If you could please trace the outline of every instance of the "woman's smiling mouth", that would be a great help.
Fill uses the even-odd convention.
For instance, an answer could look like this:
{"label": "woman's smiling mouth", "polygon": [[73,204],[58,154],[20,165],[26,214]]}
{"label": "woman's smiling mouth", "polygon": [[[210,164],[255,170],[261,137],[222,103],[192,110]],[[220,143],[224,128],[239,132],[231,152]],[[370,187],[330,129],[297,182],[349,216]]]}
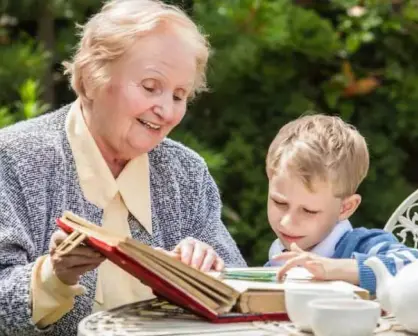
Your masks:
{"label": "woman's smiling mouth", "polygon": [[138,117],[137,121],[138,121],[143,125],[150,129],[155,130],[159,130],[161,127],[161,125],[158,125],[142,119],[139,119]]}

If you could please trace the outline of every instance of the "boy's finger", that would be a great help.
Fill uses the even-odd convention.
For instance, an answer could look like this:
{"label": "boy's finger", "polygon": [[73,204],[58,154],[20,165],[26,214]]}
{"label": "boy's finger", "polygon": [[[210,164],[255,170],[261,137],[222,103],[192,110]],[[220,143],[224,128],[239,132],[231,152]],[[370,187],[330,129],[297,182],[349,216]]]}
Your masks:
{"label": "boy's finger", "polygon": [[[320,261],[316,260],[310,260],[305,263],[305,268],[313,274],[313,279],[318,280],[327,280],[327,272],[324,266]],[[328,280],[332,280],[330,279],[328,279]]]}
{"label": "boy's finger", "polygon": [[297,244],[298,243],[292,243],[290,246],[290,250],[292,251],[301,253],[305,251],[301,249]]}
{"label": "boy's finger", "polygon": [[306,262],[310,260],[310,256],[305,254],[306,255],[299,255],[296,257],[287,261],[280,269],[278,272],[277,277],[279,280],[283,278],[287,271],[288,271],[292,268],[296,267],[297,266],[304,266]]}
{"label": "boy's finger", "polygon": [[282,260],[287,260],[291,258],[298,257],[296,256],[301,255],[297,252],[284,252],[278,255],[273,256],[272,259],[273,260],[277,261]]}

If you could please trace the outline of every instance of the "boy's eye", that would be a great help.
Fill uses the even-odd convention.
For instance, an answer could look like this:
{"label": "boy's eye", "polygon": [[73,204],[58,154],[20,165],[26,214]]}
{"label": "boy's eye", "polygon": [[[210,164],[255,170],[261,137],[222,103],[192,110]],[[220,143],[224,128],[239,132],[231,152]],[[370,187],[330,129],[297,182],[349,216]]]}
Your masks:
{"label": "boy's eye", "polygon": [[303,209],[304,211],[305,212],[309,214],[317,214],[318,212],[319,211],[310,210],[305,208]]}
{"label": "boy's eye", "polygon": [[287,204],[287,203],[279,201],[273,199],[273,202],[277,205],[282,206],[286,206]]}

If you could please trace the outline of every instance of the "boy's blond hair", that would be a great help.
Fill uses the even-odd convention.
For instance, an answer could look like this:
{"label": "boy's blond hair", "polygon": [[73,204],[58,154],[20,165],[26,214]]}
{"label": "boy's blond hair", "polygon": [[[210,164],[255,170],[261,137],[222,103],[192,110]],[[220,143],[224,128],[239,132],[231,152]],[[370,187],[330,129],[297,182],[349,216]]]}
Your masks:
{"label": "boy's blond hair", "polygon": [[267,173],[270,179],[276,172],[285,171],[300,178],[308,189],[313,191],[313,182],[318,179],[332,184],[333,192],[336,197],[344,197],[354,194],[360,184],[367,174],[369,166],[369,154],[365,139],[352,125],[348,124],[338,117],[317,114],[304,116],[289,123],[282,127],[270,146],[266,162]]}

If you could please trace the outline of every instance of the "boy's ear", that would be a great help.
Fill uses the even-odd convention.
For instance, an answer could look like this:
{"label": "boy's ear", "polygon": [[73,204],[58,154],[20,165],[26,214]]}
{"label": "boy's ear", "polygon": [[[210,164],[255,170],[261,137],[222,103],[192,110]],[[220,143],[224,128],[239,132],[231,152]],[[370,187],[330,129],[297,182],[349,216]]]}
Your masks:
{"label": "boy's ear", "polygon": [[347,197],[342,200],[341,207],[339,217],[339,221],[347,219],[356,211],[361,202],[361,196],[358,194],[354,194],[352,195]]}

